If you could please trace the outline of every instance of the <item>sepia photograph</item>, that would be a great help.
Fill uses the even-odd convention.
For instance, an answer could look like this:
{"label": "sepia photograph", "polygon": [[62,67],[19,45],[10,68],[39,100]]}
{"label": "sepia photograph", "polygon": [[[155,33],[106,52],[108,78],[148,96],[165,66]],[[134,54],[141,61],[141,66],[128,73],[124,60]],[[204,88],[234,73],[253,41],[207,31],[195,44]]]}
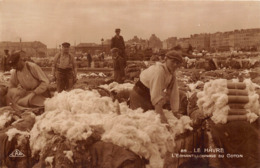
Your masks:
{"label": "sepia photograph", "polygon": [[179,0],[37,0],[0,0],[0,168],[260,168],[260,11],[260,1]]}

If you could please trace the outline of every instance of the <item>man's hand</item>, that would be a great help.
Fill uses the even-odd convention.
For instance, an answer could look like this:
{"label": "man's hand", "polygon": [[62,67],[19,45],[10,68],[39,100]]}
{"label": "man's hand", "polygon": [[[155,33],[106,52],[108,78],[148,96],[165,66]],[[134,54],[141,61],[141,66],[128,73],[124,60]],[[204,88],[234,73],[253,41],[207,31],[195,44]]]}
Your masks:
{"label": "man's hand", "polygon": [[173,112],[173,115],[178,119],[179,119],[184,115],[182,114],[177,112]]}
{"label": "man's hand", "polygon": [[164,114],[161,114],[160,116],[162,124],[163,123],[164,123],[168,124],[168,121]]}
{"label": "man's hand", "polygon": [[21,97],[24,97],[26,95],[27,91],[25,89],[18,87],[19,91],[18,95]]}

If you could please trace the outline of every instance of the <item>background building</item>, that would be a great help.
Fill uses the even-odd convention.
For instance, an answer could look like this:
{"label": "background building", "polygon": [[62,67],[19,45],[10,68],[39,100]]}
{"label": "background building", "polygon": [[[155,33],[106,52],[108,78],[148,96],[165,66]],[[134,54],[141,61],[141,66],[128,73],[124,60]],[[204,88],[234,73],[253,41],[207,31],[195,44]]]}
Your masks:
{"label": "background building", "polygon": [[102,52],[109,53],[110,51],[110,45],[108,44],[101,44],[103,45],[92,43],[81,43],[76,46],[75,47],[75,53],[78,53],[76,54],[80,53],[84,54],[85,53],[89,53],[93,55],[96,54],[100,54]]}
{"label": "background building", "polygon": [[205,33],[203,34],[195,34],[190,36],[189,42],[193,48],[194,49],[199,50],[197,51],[207,50],[207,52],[210,48],[210,34],[205,34]]}
{"label": "background building", "polygon": [[4,54],[4,49],[8,49],[9,51],[9,53],[11,53],[18,50],[23,50],[29,58],[30,57],[45,57],[47,54],[47,46],[41,42],[37,41],[31,42],[12,42],[6,41],[4,42],[0,42],[0,53],[3,54]]}
{"label": "background building", "polygon": [[176,46],[177,44],[177,37],[171,37],[163,41],[163,49],[170,49]]}

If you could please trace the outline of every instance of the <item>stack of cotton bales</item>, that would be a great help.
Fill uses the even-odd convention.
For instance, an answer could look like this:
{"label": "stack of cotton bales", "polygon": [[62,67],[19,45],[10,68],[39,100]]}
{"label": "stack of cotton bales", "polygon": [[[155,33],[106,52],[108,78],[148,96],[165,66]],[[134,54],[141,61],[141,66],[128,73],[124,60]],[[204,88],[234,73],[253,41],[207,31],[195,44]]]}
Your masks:
{"label": "stack of cotton bales", "polygon": [[198,98],[197,105],[203,112],[205,116],[212,116],[211,119],[216,123],[221,123],[223,124],[229,121],[240,120],[246,120],[250,122],[254,122],[258,118],[260,114],[259,107],[259,101],[258,103],[259,95],[255,92],[255,87],[259,87],[256,84],[252,83],[250,79],[247,79],[242,82],[234,81],[236,80],[230,81],[225,80],[227,79],[218,79],[216,80],[212,80],[204,84],[204,90],[197,94]]}

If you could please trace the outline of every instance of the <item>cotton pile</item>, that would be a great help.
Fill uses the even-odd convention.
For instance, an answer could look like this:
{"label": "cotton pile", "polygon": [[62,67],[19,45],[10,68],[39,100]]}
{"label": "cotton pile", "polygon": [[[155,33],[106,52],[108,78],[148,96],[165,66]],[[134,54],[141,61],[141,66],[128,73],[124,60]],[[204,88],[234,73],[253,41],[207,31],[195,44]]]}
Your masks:
{"label": "cotton pile", "polygon": [[[227,82],[229,82],[225,79],[219,79],[215,80],[212,80],[206,83],[205,83],[203,91],[202,91],[197,94],[198,99],[197,104],[201,111],[202,110],[205,116],[212,116],[211,118],[214,122],[215,123],[221,123],[223,124],[227,122],[228,114],[230,108],[228,105],[228,93]],[[259,114],[259,103],[258,101],[259,95],[256,94],[255,89],[255,84],[252,83],[250,79],[247,79],[243,81],[246,85],[246,90],[248,93],[249,101],[250,102],[246,104],[244,108],[248,111],[247,116],[247,120],[251,122],[255,121],[258,118]],[[237,82],[234,79],[233,82]]]}
{"label": "cotton pile", "polygon": [[120,84],[116,82],[113,82],[108,85],[107,84],[105,85],[100,85],[99,87],[106,89],[110,91],[115,91],[117,93],[123,90],[129,90],[127,91],[133,90],[131,89],[135,86],[133,85],[135,84],[127,83]]}
{"label": "cotton pile", "polygon": [[104,73],[100,72],[101,73],[91,73],[87,74],[85,73],[81,73],[77,74],[77,79],[80,79],[90,77],[103,77],[103,78],[107,77]]}
{"label": "cotton pile", "polygon": [[246,104],[245,107],[248,111],[249,113],[247,115],[248,120],[250,123],[255,121],[260,115],[260,109],[259,100],[259,96],[256,92],[256,88],[260,89],[260,86],[252,82],[251,79],[246,79],[245,78],[244,83],[246,83],[246,89],[248,92],[249,99],[249,103]]}
{"label": "cotton pile", "polygon": [[6,83],[10,80],[11,74],[13,71],[12,69],[10,72],[4,72],[6,73],[0,72],[0,83]]}
{"label": "cotton pile", "polygon": [[56,135],[60,135],[64,137],[72,143],[75,143],[79,140],[83,140],[92,135],[92,127],[98,126],[103,128],[105,131],[102,135],[102,140],[106,142],[110,142],[114,144],[131,150],[138,155],[150,160],[150,166],[154,168],[163,167],[163,158],[167,151],[173,152],[174,142],[175,135],[182,133],[186,129],[191,129],[189,118],[184,118],[179,120],[175,118],[169,120],[172,132],[168,131],[165,124],[161,124],[159,115],[153,111],[149,111],[145,113],[140,109],[134,110],[129,109],[125,103],[120,103],[119,106],[121,114],[117,115],[118,104],[112,101],[112,99],[108,97],[102,97],[95,91],[86,91],[78,89],[68,92],[64,92],[57,94],[52,98],[47,100],[45,103],[46,112],[36,118],[36,122],[30,133],[30,145],[32,150],[32,154],[36,154],[42,150],[49,141]]}
{"label": "cotton pile", "polygon": [[116,115],[115,112],[115,105],[110,97],[101,97],[97,91],[85,91],[80,89],[76,89],[69,92],[56,93],[53,98],[49,99],[45,101],[45,113],[41,115],[36,118],[36,122],[31,132],[30,143],[33,154],[41,150],[54,135],[60,135],[64,136],[68,139],[73,142],[86,139],[92,134],[91,125],[102,125],[103,119],[110,118]]}

